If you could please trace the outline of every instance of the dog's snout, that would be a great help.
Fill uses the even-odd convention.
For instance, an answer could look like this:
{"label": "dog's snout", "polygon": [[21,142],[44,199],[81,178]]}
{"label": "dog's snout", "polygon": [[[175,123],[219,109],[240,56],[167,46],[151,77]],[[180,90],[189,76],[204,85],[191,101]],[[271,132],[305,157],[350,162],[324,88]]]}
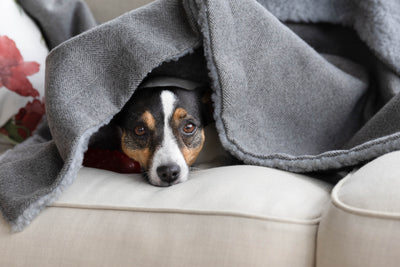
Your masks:
{"label": "dog's snout", "polygon": [[157,173],[159,177],[162,181],[170,183],[173,182],[179,178],[180,172],[180,168],[178,165],[174,164],[170,164],[168,165],[164,165],[157,168]]}

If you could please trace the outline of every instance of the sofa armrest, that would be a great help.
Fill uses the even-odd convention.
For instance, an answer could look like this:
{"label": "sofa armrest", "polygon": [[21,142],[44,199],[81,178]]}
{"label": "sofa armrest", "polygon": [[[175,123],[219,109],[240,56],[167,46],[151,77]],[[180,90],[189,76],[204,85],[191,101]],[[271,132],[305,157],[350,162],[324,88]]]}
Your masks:
{"label": "sofa armrest", "polygon": [[367,164],[357,171],[350,174],[337,185],[332,192],[332,200],[331,204],[322,217],[318,234],[317,253],[317,266],[329,267],[338,266],[361,266],[366,267],[371,266],[397,266],[400,261],[398,250],[400,246],[400,196],[399,192],[400,184],[400,150],[383,156]]}

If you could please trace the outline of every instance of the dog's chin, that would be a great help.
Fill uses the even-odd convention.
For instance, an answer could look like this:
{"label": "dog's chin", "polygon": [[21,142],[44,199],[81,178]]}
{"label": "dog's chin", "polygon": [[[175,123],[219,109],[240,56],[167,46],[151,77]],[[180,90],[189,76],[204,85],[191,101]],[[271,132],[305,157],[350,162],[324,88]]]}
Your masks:
{"label": "dog's chin", "polygon": [[168,182],[163,181],[159,179],[151,179],[153,180],[149,180],[150,184],[151,184],[158,187],[167,187],[178,184],[184,182],[180,180],[181,179],[175,180],[176,181],[170,183]]}
{"label": "dog's chin", "polygon": [[181,183],[186,181],[187,179],[188,178],[182,179],[180,178],[172,182],[167,182],[163,181],[157,177],[153,178],[150,178],[148,179],[149,183],[155,186],[162,187],[167,187]]}
{"label": "dog's chin", "polygon": [[143,172],[143,174],[150,184],[159,187],[167,187],[181,183],[182,183],[188,180],[188,171],[181,175],[179,178],[172,182],[166,182],[161,180],[158,176],[159,175],[152,175],[152,173],[147,171],[148,172]]}

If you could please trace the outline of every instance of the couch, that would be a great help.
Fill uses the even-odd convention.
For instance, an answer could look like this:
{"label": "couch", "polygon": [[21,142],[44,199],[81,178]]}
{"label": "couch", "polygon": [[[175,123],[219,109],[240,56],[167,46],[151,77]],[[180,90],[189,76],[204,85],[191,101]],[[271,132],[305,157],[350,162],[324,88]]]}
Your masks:
{"label": "couch", "polygon": [[[138,174],[120,174],[92,168],[82,168],[72,186],[67,189],[58,200],[46,209],[22,232],[12,233],[8,224],[0,217],[0,266],[280,266],[319,266],[323,267],[344,266],[398,266],[400,261],[400,195],[398,191],[400,187],[400,151],[387,154],[347,174],[339,183],[332,185],[323,174],[315,175],[295,174],[265,167],[242,165],[216,167],[203,164],[191,173],[189,181],[167,188],[160,188],[150,185]],[[124,12],[150,1],[114,0],[87,0],[98,21],[104,22]],[[214,145],[210,144],[204,152],[208,156]],[[1,154],[10,147],[2,144],[0,148]]]}

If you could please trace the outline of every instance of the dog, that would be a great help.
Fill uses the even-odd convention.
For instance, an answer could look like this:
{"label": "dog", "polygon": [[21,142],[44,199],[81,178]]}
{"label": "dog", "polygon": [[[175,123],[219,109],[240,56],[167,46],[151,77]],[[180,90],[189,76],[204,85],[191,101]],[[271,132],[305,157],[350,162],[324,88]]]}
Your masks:
{"label": "dog", "polygon": [[143,173],[150,183],[156,186],[165,187],[183,182],[188,179],[189,169],[196,160],[203,147],[205,140],[204,126],[210,122],[210,101],[208,88],[186,80],[168,77],[160,77],[143,83],[136,91],[118,115],[116,122],[121,131],[120,146],[123,152],[129,157],[139,162]]}

